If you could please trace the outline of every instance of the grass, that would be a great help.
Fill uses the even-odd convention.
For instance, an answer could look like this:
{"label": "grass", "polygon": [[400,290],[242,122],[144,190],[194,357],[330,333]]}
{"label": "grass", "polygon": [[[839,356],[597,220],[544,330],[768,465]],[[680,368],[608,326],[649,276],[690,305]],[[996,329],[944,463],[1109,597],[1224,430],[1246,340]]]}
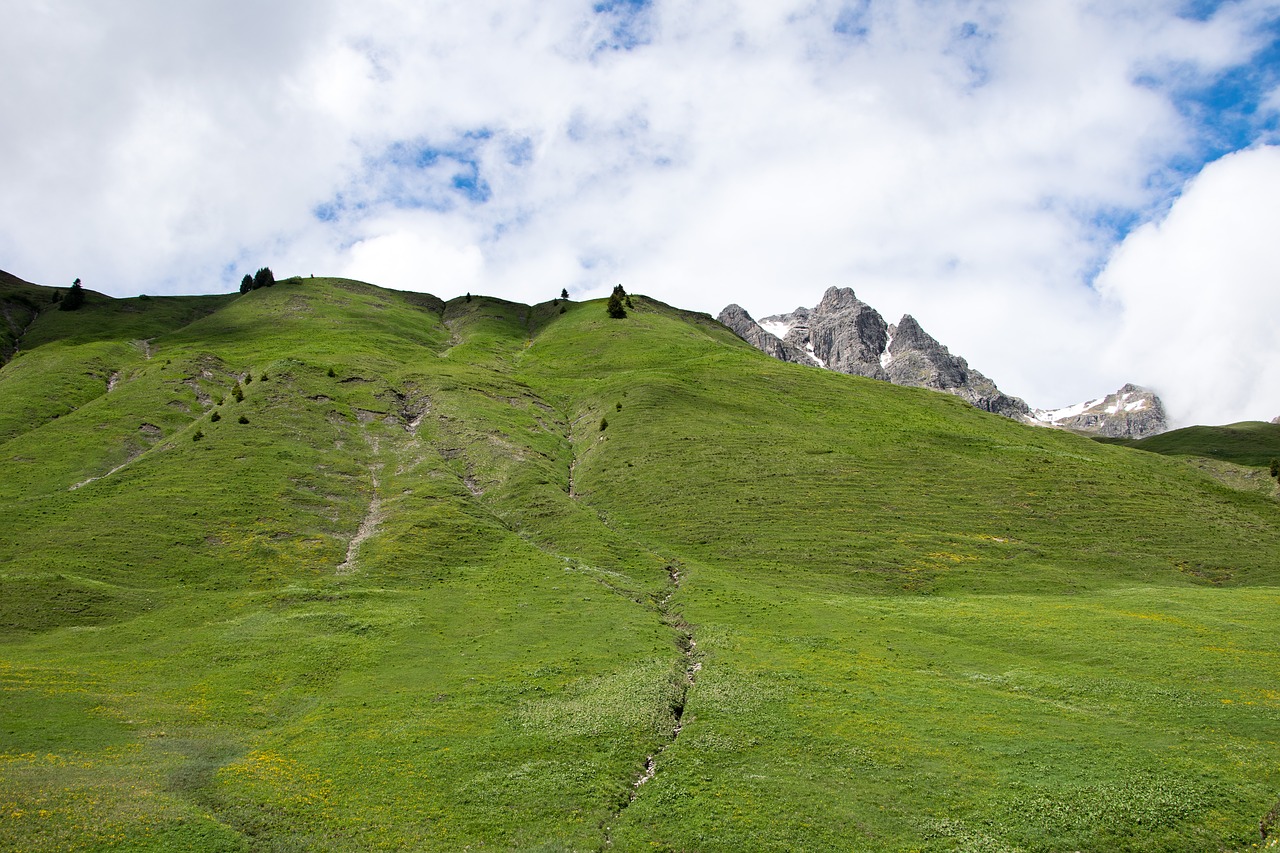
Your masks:
{"label": "grass", "polygon": [[1202,457],[1246,466],[1259,467],[1268,466],[1271,460],[1280,458],[1280,424],[1261,422],[1243,422],[1224,426],[1192,426],[1141,439],[1113,439],[1104,441],[1166,455]]}
{"label": "grass", "polygon": [[[547,850],[875,850],[1248,849],[1279,794],[1280,693],[1275,692],[1280,512],[1273,496],[1172,459],[993,417],[946,396],[772,361],[709,319],[637,297],[627,320],[607,319],[603,302],[520,305],[482,297],[442,301],[335,279],[306,279],[234,297],[91,301],[81,312],[40,313],[0,373],[0,838],[15,849],[452,850],[478,845]],[[635,789],[651,755],[656,773]]]}

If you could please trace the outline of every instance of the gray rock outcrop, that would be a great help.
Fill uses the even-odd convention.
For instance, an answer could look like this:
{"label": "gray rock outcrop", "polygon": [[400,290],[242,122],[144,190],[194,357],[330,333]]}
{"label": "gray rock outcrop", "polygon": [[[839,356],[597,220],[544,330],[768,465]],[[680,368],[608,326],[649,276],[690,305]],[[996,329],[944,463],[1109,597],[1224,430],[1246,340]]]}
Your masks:
{"label": "gray rock outcrop", "polygon": [[742,308],[735,304],[731,304],[721,311],[717,319],[745,341],[769,355],[783,361],[818,366],[818,362],[811,357],[804,350],[786,342],[777,336],[765,330]]}
{"label": "gray rock outcrop", "polygon": [[1021,399],[1003,393],[983,374],[970,368],[965,359],[951,354],[948,349],[926,333],[913,316],[905,315],[897,325],[889,327],[890,340],[882,363],[891,382],[900,385],[930,388],[959,396],[982,410],[1017,419],[1027,419],[1030,414],[1030,407]]}
{"label": "gray rock outcrop", "polygon": [[1028,420],[1031,412],[1023,401],[1000,392],[994,383],[950,352],[922,329],[917,321],[907,314],[896,326],[889,326],[875,309],[858,299],[851,288],[829,288],[814,309],[801,307],[790,313],[768,316],[757,322],[739,305],[730,305],[721,312],[718,319],[751,345],[780,360],[815,365],[836,371],[909,386],[929,388],[960,396],[979,408],[1010,417]]}
{"label": "gray rock outcrop", "polygon": [[1162,403],[1151,391],[1130,384],[1105,398],[1055,410],[1032,410],[1022,399],[1001,392],[995,383],[929,335],[912,316],[906,315],[895,325],[888,325],[876,310],[858,299],[851,288],[829,288],[817,306],[766,317],[757,322],[739,305],[729,305],[717,319],[753,346],[780,360],[817,366],[906,386],[929,388],[958,396],[980,409],[1031,424],[1056,427],[1108,437],[1140,437],[1165,432],[1169,428]]}
{"label": "gray rock outcrop", "polygon": [[1043,424],[1106,437],[1140,438],[1168,431],[1167,415],[1160,399],[1151,390],[1128,383],[1116,392],[1102,398],[1055,410],[1035,410],[1032,415],[1036,421]]}
{"label": "gray rock outcrop", "polygon": [[883,380],[890,379],[881,364],[881,356],[888,344],[888,325],[875,309],[858,299],[851,288],[832,288],[827,290],[819,304],[808,315],[806,349],[811,349],[815,357],[829,369],[848,374]]}

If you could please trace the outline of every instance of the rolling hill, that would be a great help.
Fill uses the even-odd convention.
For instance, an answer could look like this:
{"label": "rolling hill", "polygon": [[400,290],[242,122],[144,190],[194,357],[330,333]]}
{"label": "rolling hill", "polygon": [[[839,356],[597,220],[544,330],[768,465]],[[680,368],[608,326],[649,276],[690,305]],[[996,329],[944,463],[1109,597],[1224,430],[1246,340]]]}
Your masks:
{"label": "rolling hill", "polygon": [[1280,669],[1280,503],[1256,489],[1235,488],[1181,460],[1015,423],[943,394],[782,363],[754,350],[712,319],[638,297],[626,320],[609,320],[602,302],[520,305],[484,297],[449,300],[318,277],[231,296],[110,299],[93,293],[79,312],[47,311],[53,291],[5,278],[0,287],[16,349],[0,376],[0,840],[15,849],[320,850],[511,848],[533,850],[1245,850],[1280,797],[1280,697],[1273,674]]}

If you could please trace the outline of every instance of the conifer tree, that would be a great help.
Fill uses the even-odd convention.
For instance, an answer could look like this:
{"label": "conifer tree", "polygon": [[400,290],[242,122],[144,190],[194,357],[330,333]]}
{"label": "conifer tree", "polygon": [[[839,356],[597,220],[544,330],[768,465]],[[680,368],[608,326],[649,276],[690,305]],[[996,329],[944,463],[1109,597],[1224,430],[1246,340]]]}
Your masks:
{"label": "conifer tree", "polygon": [[67,311],[73,311],[78,309],[83,305],[85,298],[80,279],[76,278],[73,284],[59,304],[60,310]]}
{"label": "conifer tree", "polygon": [[627,314],[624,305],[624,300],[627,299],[627,295],[621,284],[617,284],[608,300],[607,309],[608,316],[615,319],[621,319],[626,318]]}

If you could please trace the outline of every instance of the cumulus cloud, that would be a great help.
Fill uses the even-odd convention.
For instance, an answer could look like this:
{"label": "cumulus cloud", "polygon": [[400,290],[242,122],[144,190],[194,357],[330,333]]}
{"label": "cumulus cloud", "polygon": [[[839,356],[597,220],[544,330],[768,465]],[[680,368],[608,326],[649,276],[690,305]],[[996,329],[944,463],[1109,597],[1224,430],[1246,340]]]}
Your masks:
{"label": "cumulus cloud", "polygon": [[1120,315],[1120,329],[1108,353],[1113,361],[1124,364],[1161,392],[1172,417],[1182,423],[1222,423],[1280,416],[1280,334],[1276,334],[1280,308],[1280,230],[1280,147],[1266,146],[1229,155],[1209,165],[1193,180],[1163,220],[1144,225],[1128,236],[1099,278],[1099,288]]}
{"label": "cumulus cloud", "polygon": [[453,243],[431,234],[426,227],[413,227],[410,222],[403,230],[382,230],[378,235],[358,241],[346,252],[346,262],[340,272],[342,276],[380,284],[394,289],[450,293],[478,291],[483,279],[483,256],[477,246]]}
{"label": "cumulus cloud", "polygon": [[[289,0],[264,6],[243,0],[197,0],[167,8],[127,2],[109,11],[90,0],[53,0],[19,6],[0,33],[0,121],[0,180],[9,203],[0,209],[0,267],[41,283],[84,282],[112,294],[225,291],[265,262],[279,275],[340,273],[451,297],[468,290],[535,302],[567,288],[579,299],[606,294],[613,284],[707,312],[737,301],[759,316],[815,303],[829,285],[850,286],[893,320],[906,312],[1007,390],[1042,406],[1063,404],[1112,390],[1143,365],[1101,357],[1122,316],[1131,325],[1142,312],[1113,287],[1104,301],[1091,279],[1131,228],[1162,216],[1183,186],[1228,137],[1268,141],[1280,78],[1246,68],[1269,44],[1280,9],[1274,0],[1195,5],[1194,16],[1150,0],[1022,2],[811,0],[548,0],[540,3]],[[1227,89],[1248,102],[1223,106]]]}

